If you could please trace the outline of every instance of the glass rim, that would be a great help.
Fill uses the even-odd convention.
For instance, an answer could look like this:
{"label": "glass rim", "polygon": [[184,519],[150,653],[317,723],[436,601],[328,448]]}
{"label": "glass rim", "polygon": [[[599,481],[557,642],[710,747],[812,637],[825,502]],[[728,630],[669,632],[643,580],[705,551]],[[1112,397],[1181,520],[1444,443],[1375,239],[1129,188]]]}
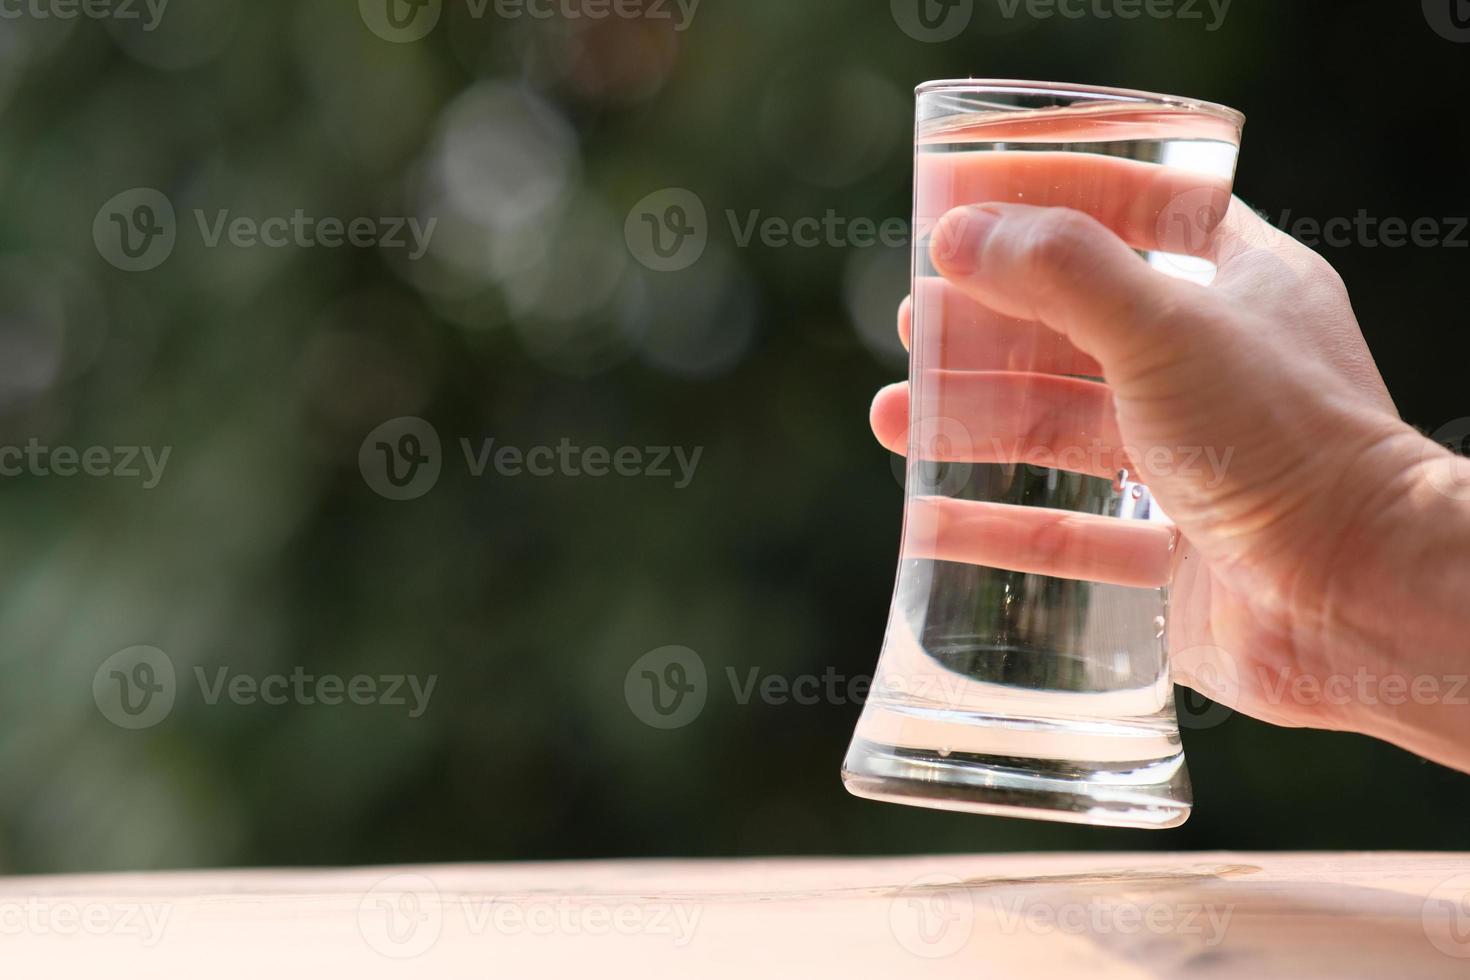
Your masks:
{"label": "glass rim", "polygon": [[1065,95],[1095,98],[1099,100],[1123,101],[1149,105],[1161,105],[1188,109],[1214,115],[1243,128],[1246,121],[1244,113],[1228,106],[1204,100],[1131,89],[1057,82],[1005,79],[971,79],[930,80],[915,87],[915,95],[920,96],[942,92],[990,92],[1010,94]]}

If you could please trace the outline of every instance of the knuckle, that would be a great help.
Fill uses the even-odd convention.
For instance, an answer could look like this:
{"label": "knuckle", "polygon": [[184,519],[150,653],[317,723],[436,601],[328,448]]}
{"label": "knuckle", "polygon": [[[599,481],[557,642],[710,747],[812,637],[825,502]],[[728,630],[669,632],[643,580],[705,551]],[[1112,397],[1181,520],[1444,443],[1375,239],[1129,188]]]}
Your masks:
{"label": "knuckle", "polygon": [[1205,287],[1189,288],[1189,284],[1160,283],[1158,287],[1140,299],[1135,308],[1135,322],[1142,326],[1169,328],[1184,322],[1200,321],[1209,319],[1216,301]]}
{"label": "knuckle", "polygon": [[1152,379],[1166,376],[1177,369],[1180,363],[1204,349],[1214,347],[1219,331],[1225,327],[1225,319],[1216,299],[1203,287],[1178,289],[1171,283],[1154,290],[1146,296],[1138,298],[1130,309],[1123,313],[1129,320],[1130,328],[1126,333],[1126,340],[1119,343],[1109,374],[1109,382],[1135,389],[1151,386]]}
{"label": "knuckle", "polygon": [[1091,243],[1095,242],[1099,226],[1095,220],[1078,211],[1060,208],[1046,210],[1037,216],[1023,244],[1023,261],[1028,270],[1046,275],[1065,274],[1082,266],[1088,261]]}
{"label": "knuckle", "polygon": [[1346,297],[1347,291],[1345,283],[1337,269],[1325,258],[1315,251],[1310,250],[1304,261],[1303,281],[1308,288],[1326,298]]}
{"label": "knuckle", "polygon": [[1064,515],[1038,523],[1031,531],[1025,543],[1025,552],[1028,557],[1044,565],[1054,564],[1065,558],[1079,546],[1080,539],[1072,520]]}

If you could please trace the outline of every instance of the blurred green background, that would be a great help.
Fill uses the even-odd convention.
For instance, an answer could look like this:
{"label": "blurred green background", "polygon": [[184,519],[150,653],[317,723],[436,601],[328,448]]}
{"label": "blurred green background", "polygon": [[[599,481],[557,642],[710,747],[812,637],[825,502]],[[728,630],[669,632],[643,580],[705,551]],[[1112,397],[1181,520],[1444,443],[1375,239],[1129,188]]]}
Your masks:
{"label": "blurred green background", "polygon": [[[1470,46],[1436,32],[1418,3],[1235,0],[1216,31],[1205,20],[1036,17],[977,0],[965,29],[947,41],[918,40],[882,0],[703,0],[691,19],[612,18],[507,16],[452,0],[420,41],[385,40],[347,0],[172,0],[159,22],[0,18],[0,446],[171,447],[163,481],[26,473],[0,479],[0,868],[7,872],[420,861],[1094,848],[1459,848],[1470,845],[1470,780],[1363,738],[1275,729],[1182,704],[1197,810],[1182,830],[1152,834],[958,816],[851,799],[837,777],[859,704],[739,704],[725,674],[862,676],[873,669],[888,609],[900,523],[899,471],[866,429],[871,394],[906,368],[891,325],[908,276],[904,247],[740,245],[724,215],[908,219],[912,86],[929,78],[976,76],[1053,79],[1150,89],[1226,102],[1249,115],[1237,192],[1271,216],[1443,218],[1470,213],[1470,125],[1460,103],[1470,77]],[[1430,432],[1466,414],[1463,284],[1470,250],[1324,246],[1347,280],[1370,343],[1406,418]],[[410,262],[403,249],[206,246],[192,215],[438,218],[427,255]],[[502,445],[701,448],[695,479],[472,476],[459,439]],[[193,678],[228,675],[436,675],[427,706],[208,703]],[[708,702],[697,720],[673,731],[646,726],[624,699],[624,677],[641,655],[670,644],[696,650],[709,670]],[[161,190],[177,211],[177,244],[165,263],[144,273],[116,269],[93,242],[94,218],[116,194],[139,187]],[[624,242],[629,209],[664,188],[687,188],[709,209],[709,247],[688,270],[651,272]],[[400,502],[374,492],[358,467],[366,435],[400,415],[424,418],[443,440],[442,474],[431,492]],[[120,728],[99,705],[110,656],[140,644],[164,651],[177,675],[173,708],[150,728]]]}

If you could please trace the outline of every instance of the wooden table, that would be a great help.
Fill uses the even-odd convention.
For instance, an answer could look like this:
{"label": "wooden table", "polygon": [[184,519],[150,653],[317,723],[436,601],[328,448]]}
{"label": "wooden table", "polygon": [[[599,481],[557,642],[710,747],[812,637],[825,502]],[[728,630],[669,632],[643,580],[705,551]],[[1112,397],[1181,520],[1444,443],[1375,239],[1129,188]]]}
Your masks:
{"label": "wooden table", "polygon": [[1447,854],[1197,854],[949,856],[897,859],[487,865],[309,871],[255,871],[0,879],[0,968],[5,978],[277,978],[289,976],[478,978],[609,977],[935,977],[992,978],[1324,977],[1339,978],[1470,977],[1470,858]]}

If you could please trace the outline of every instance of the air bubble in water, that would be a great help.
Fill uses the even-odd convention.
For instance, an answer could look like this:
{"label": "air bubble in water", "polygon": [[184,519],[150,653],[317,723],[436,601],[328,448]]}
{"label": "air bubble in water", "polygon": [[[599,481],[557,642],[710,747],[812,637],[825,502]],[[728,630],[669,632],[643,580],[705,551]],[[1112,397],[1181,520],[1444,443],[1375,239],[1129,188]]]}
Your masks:
{"label": "air bubble in water", "polygon": [[1166,619],[1162,616],[1156,616],[1153,621],[1156,631],[1156,636],[1161,638],[1164,634],[1166,625]]}
{"label": "air bubble in water", "polygon": [[948,758],[952,753],[952,747],[946,745],[939,748],[938,751],[939,756],[943,758]]}
{"label": "air bubble in water", "polygon": [[1131,489],[1130,494],[1132,498],[1136,500],[1141,498],[1143,494],[1143,488],[1138,485],[1134,485]]}

